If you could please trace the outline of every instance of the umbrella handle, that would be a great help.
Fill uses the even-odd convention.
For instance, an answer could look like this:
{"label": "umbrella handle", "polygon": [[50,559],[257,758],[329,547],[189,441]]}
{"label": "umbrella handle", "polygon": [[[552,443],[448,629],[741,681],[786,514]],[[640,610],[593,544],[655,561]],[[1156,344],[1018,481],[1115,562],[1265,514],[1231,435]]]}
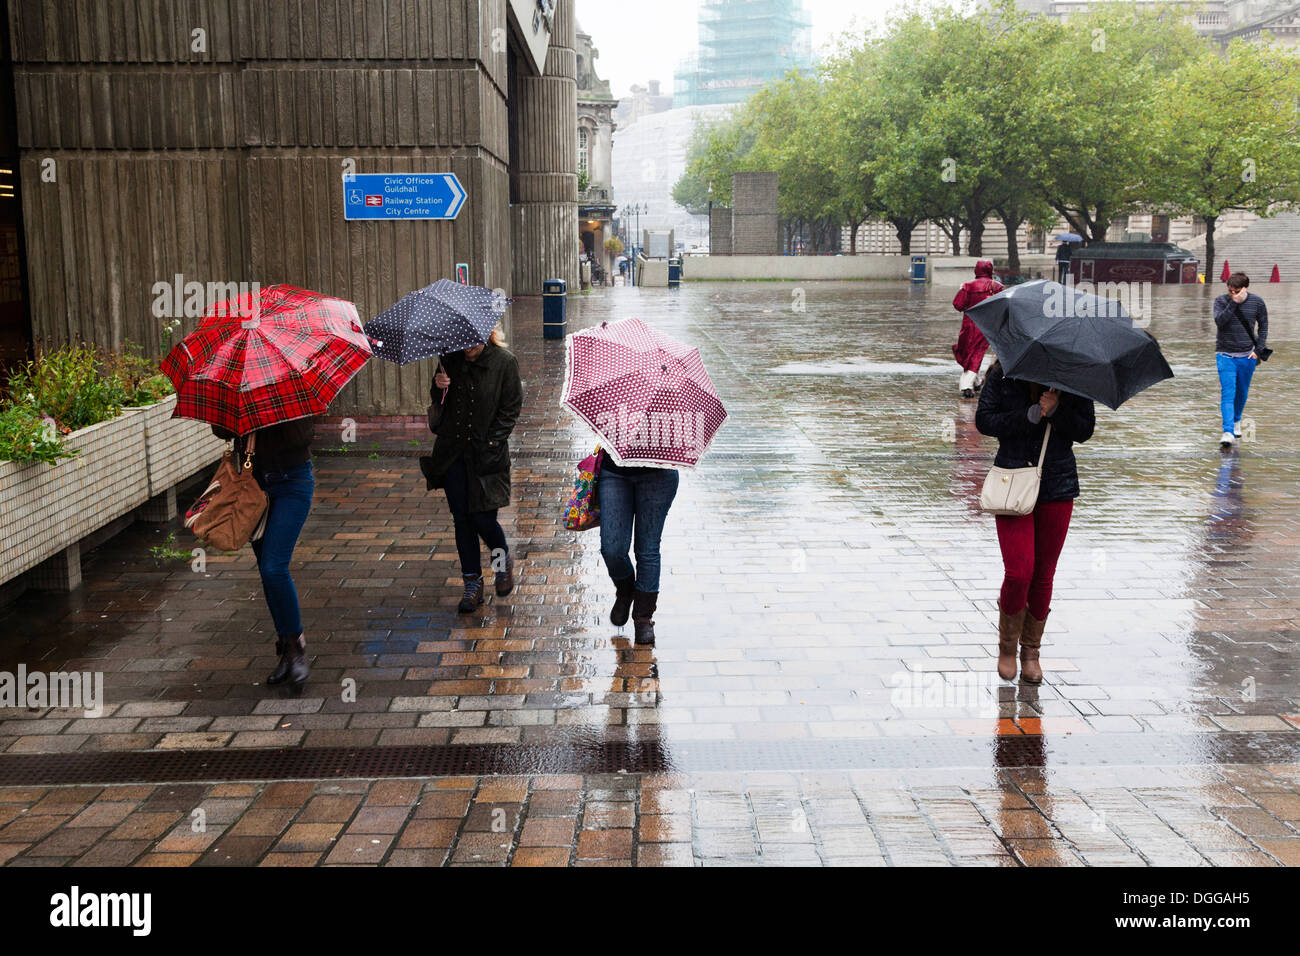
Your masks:
{"label": "umbrella handle", "polygon": [[[440,404],[445,405],[448,389],[444,388]],[[443,368],[440,360],[437,370],[437,372],[441,373],[443,372]]]}

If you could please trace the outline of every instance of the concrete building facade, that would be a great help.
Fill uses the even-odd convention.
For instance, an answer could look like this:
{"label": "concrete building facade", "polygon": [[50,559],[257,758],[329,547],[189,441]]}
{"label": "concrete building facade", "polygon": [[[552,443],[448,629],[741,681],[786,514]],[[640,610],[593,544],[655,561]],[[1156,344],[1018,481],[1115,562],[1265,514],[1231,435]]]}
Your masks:
{"label": "concrete building facade", "polygon": [[[79,338],[117,349],[133,343],[149,354],[162,350],[154,289],[161,282],[293,284],[352,300],[367,319],[405,294],[468,266],[469,282],[519,295],[539,294],[544,278],[577,279],[576,30],[572,0],[179,0],[166,4],[7,0],[4,87],[12,88],[29,336],[50,345]],[[469,195],[454,221],[346,221],[341,178],[348,173],[452,172]],[[417,413],[426,405],[430,368],[371,362],[333,406],[344,413]]]}
{"label": "concrete building facade", "polygon": [[579,28],[577,35],[577,164],[579,180],[579,236],[584,252],[593,263],[599,263],[606,274],[613,272],[613,258],[604,248],[605,241],[613,235],[612,222],[616,209],[613,188],[612,148],[615,129],[614,114],[619,102],[611,95],[609,82],[600,78],[595,71],[595,60],[600,56],[590,37]]}

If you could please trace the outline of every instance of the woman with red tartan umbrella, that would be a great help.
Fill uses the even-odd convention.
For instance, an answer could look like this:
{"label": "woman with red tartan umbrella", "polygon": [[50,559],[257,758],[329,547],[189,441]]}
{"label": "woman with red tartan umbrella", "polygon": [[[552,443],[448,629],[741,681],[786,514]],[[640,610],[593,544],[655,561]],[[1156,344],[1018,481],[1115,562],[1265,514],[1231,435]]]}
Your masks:
{"label": "woman with red tartan umbrella", "polygon": [[976,278],[963,284],[953,300],[953,307],[964,315],[958,341],[953,347],[954,356],[963,370],[959,383],[962,398],[973,398],[976,391],[982,387],[985,372],[992,362],[984,363],[989,343],[964,311],[987,298],[1002,291],[1003,286],[993,278],[993,263],[989,260],[978,260],[975,267]]}
{"label": "woman with red tartan umbrella", "polygon": [[209,422],[215,435],[234,443],[236,461],[245,457],[252,438],[252,474],[269,499],[263,536],[252,543],[267,604],[275,626],[278,663],[266,681],[272,686],[287,682],[300,691],[309,674],[299,601],[289,565],[314,498],[314,477],[310,453],[314,415],[320,414],[372,354],[353,303],[281,284],[212,308],[193,333],[174,348],[161,366],[177,390],[176,416]]}

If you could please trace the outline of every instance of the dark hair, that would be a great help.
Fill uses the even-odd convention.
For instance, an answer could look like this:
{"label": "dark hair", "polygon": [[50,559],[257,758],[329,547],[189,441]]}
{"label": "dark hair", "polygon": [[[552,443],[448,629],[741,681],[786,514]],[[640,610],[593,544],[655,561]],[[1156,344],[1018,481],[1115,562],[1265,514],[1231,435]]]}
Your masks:
{"label": "dark hair", "polygon": [[1249,278],[1247,274],[1239,271],[1231,274],[1226,281],[1228,287],[1234,289],[1240,289],[1249,287]]}

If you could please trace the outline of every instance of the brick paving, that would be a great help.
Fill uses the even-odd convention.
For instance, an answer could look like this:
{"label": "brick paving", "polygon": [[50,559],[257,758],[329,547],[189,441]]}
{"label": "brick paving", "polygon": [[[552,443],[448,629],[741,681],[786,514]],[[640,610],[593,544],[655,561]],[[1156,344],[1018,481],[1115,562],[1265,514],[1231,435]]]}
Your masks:
{"label": "brick paving", "polygon": [[[556,517],[575,462],[594,444],[558,406],[563,346],[538,340],[536,302],[517,304],[514,336],[529,396],[515,439],[515,504],[502,515],[521,569],[517,593],[457,616],[458,576],[449,516],[440,495],[426,494],[413,457],[428,438],[418,422],[358,420],[356,442],[342,442],[346,422],[318,425],[317,500],[294,561],[314,670],[300,698],[265,688],[273,642],[251,554],[207,555],[205,568],[148,554],[170,532],[187,552],[185,532],[138,525],[86,557],[83,589],[67,597],[29,593],[0,610],[0,669],[102,671],[108,700],[102,717],[59,711],[0,710],[3,756],[134,752],[501,745],[501,770],[523,744],[566,756],[608,741],[652,747],[673,767],[689,767],[701,747],[790,746],[789,767],[708,772],[493,776],[92,786],[0,787],[0,861],[8,865],[295,865],[900,864],[1289,864],[1300,860],[1300,736],[1286,759],[1251,757],[1250,742],[1300,733],[1300,656],[1297,652],[1300,432],[1287,400],[1295,388],[1296,290],[1266,286],[1278,354],[1254,382],[1254,437],[1228,456],[1218,453],[1211,325],[1202,289],[1158,290],[1152,326],[1178,375],[1116,413],[1100,409],[1097,437],[1078,451],[1083,492],[1062,560],[1043,653],[1047,681],[1037,689],[999,683],[994,672],[998,553],[991,520],[977,512],[978,488],[993,445],[973,431],[973,404],[957,402],[948,350],[957,326],[945,290],[848,283],[806,286],[806,313],[792,313],[790,283],[691,285],[677,292],[616,288],[571,301],[571,329],[634,314],[698,345],[732,416],[700,470],[686,477],[666,530],[658,647],[642,650],[603,621],[611,595],[594,535],[563,532]],[[927,739],[988,741],[988,765],[825,771],[815,754]],[[1137,758],[1137,740],[1230,741],[1231,761]],[[1043,767],[999,767],[999,740],[1041,738]],[[1053,741],[1089,741],[1098,759],[1054,759]]]}

